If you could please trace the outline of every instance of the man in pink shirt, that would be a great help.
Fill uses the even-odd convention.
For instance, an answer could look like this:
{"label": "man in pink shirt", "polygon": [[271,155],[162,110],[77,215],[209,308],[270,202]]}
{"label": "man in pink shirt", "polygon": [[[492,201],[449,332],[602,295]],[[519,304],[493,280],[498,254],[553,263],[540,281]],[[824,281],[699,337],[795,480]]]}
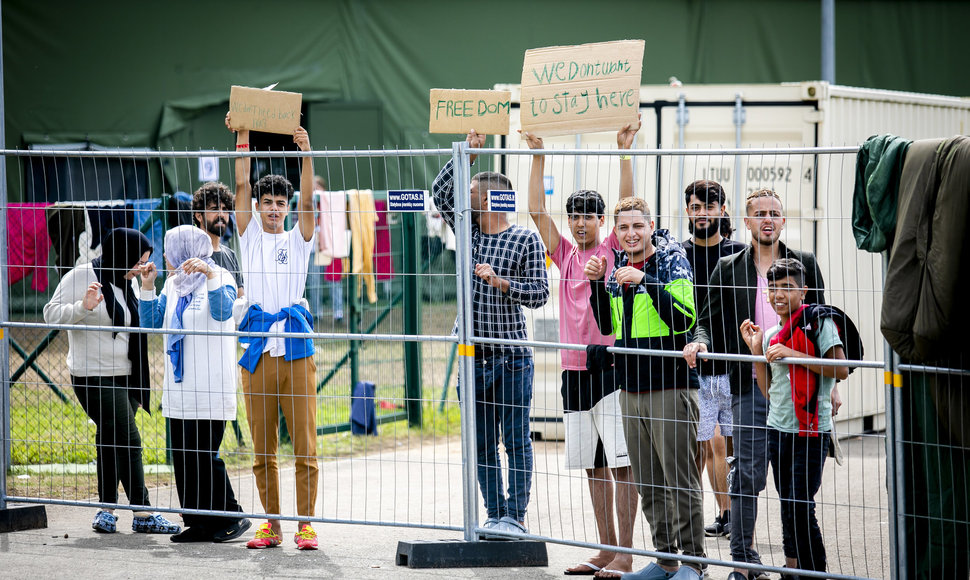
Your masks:
{"label": "man in pink shirt", "polygon": [[[579,190],[570,195],[566,202],[567,221],[574,243],[561,236],[554,220],[545,207],[544,172],[544,155],[538,154],[533,157],[529,190],[529,211],[552,260],[560,270],[559,300],[560,340],[569,344],[602,346],[588,362],[587,351],[561,350],[564,421],[566,433],[566,469],[586,469],[601,544],[631,547],[638,502],[624,436],[622,420],[612,366],[612,357],[604,348],[613,345],[614,338],[600,333],[589,306],[590,284],[583,270],[591,255],[605,255],[612,262],[611,248],[620,247],[614,232],[601,242],[600,229],[604,225],[605,204],[601,195],[595,191]],[[632,555],[601,550],[596,556],[565,571],[565,575],[594,575],[600,578],[619,578],[623,573],[632,571]],[[632,162],[629,156],[621,156],[620,198],[633,196]],[[618,148],[630,149],[639,128],[638,124],[625,126],[617,134]],[[543,149],[542,138],[523,132],[523,137],[532,149]]]}

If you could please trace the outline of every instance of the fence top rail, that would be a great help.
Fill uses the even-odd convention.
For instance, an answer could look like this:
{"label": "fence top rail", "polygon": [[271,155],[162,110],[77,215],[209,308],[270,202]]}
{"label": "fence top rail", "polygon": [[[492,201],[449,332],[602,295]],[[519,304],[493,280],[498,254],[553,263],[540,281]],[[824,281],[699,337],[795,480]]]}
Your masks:
{"label": "fence top rail", "polygon": [[370,341],[409,342],[431,342],[458,343],[457,336],[387,334],[341,333],[325,333],[319,332],[305,333],[283,332],[248,332],[215,330],[171,329],[161,329],[87,325],[55,324],[7,321],[0,323],[0,328],[28,328],[46,330],[88,331],[117,332],[135,332],[149,334],[159,334],[210,335],[261,338],[289,338]]}
{"label": "fence top rail", "polygon": [[[811,364],[821,366],[847,366],[853,368],[862,368],[885,369],[885,363],[881,361],[823,359],[816,358],[784,358],[776,361],[783,364]],[[491,339],[474,337],[471,342],[475,344],[523,346],[537,348],[568,350],[586,350],[586,345],[540,341]],[[670,358],[679,358],[683,356],[682,351],[651,349],[641,349],[618,347],[607,347],[609,352],[617,354],[656,356]],[[717,360],[741,362],[766,362],[765,356],[756,355],[731,354],[719,353],[698,353],[697,357],[706,360]]]}
{"label": "fence top rail", "polygon": [[[266,158],[300,158],[308,156],[316,158],[403,157],[452,156],[453,149],[398,149],[336,150],[286,151],[251,151],[245,152],[214,150],[180,151],[157,151],[138,148],[89,151],[46,149],[0,149],[0,157],[42,157],[153,159],[175,159],[204,157],[233,158],[255,157]],[[694,149],[558,149],[541,149],[543,155],[563,156],[574,155],[599,156],[713,156],[855,154],[859,149],[858,145],[837,147],[785,147]],[[530,149],[485,148],[473,149],[468,148],[468,155],[534,155],[537,151]]]}
{"label": "fence top rail", "polygon": [[0,149],[0,156],[19,157],[121,158],[128,159],[158,159],[211,157],[226,158],[255,157],[289,158],[294,157],[298,158],[309,156],[316,158],[398,157],[452,156],[452,149],[421,149],[313,150],[308,152],[298,151],[254,151],[244,152],[213,150],[181,151],[159,151],[140,149],[116,149],[104,151],[88,151],[45,149]]}
{"label": "fence top rail", "polygon": [[468,149],[469,154],[480,155],[500,154],[529,155],[534,155],[538,152],[545,155],[631,156],[733,156],[760,155],[803,155],[826,154],[855,154],[859,152],[860,146],[831,146],[829,147],[765,147],[755,148],[679,149],[675,148],[661,149],[591,149],[561,148],[536,150],[530,149],[488,148]]}

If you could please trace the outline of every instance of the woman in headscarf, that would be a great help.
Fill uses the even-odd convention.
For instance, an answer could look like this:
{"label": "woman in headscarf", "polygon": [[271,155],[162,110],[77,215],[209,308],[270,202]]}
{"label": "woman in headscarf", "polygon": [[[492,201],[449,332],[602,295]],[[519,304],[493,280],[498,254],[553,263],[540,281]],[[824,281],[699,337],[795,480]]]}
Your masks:
{"label": "woman in headscarf", "polygon": [[[160,296],[154,295],[157,271],[151,261],[142,268],[140,306],[142,325],[147,328],[164,328],[174,332],[165,336],[166,353],[162,405],[163,415],[170,419],[173,459],[178,496],[183,509],[241,512],[242,508],[237,502],[223,462],[218,455],[227,421],[236,417],[236,386],[238,382],[235,337],[224,333],[233,331],[232,306],[238,292],[233,275],[213,262],[211,240],[201,228],[185,225],[167,231],[164,240],[164,253],[167,265],[173,272],[166,280]],[[171,537],[172,542],[223,542],[239,537],[252,525],[246,518],[185,513],[182,518],[187,529]],[[206,331],[212,334],[181,334],[181,330]]]}
{"label": "woman in headscarf", "polygon": [[[118,482],[123,485],[131,506],[138,506],[132,521],[132,531],[146,533],[178,533],[180,528],[159,514],[143,510],[150,505],[143,471],[141,438],[135,422],[135,415],[139,407],[150,413],[150,385],[145,334],[129,331],[140,326],[134,277],[151,256],[152,248],[148,239],[139,231],[118,227],[107,234],[102,243],[102,255],[90,263],[75,267],[61,279],[50,302],[43,308],[46,323],[77,325],[77,329],[68,331],[69,349],[67,363],[74,391],[82,407],[96,426],[97,473],[99,501],[104,504],[118,504]],[[96,513],[92,526],[96,532],[116,533],[117,518],[112,507],[104,507]],[[86,330],[85,326],[115,327],[111,330]]]}

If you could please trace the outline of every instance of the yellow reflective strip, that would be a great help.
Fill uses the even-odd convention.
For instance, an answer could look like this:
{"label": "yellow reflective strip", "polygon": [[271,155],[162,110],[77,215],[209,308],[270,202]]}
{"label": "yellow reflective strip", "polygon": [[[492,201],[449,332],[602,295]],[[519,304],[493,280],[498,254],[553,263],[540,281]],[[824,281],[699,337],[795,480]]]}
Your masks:
{"label": "yellow reflective strip", "polygon": [[894,374],[893,377],[893,386],[897,388],[902,388],[903,386],[903,376],[900,374]]}
{"label": "yellow reflective strip", "polygon": [[459,356],[466,356],[475,357],[475,349],[474,345],[458,344],[458,352]]}
{"label": "yellow reflective strip", "polygon": [[890,385],[894,384],[892,379],[893,375],[890,371],[885,371],[884,374],[884,384],[886,385]]}

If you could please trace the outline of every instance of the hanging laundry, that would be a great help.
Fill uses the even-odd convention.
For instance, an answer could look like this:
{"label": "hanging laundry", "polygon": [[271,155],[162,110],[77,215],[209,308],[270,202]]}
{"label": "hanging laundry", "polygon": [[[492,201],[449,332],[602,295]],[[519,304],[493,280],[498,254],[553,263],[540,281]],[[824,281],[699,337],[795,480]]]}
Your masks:
{"label": "hanging laundry", "polygon": [[391,229],[388,223],[387,202],[383,200],[379,200],[374,202],[378,218],[376,224],[376,238],[374,252],[374,269],[377,281],[384,281],[394,279],[394,270],[391,240]]}
{"label": "hanging laundry", "polygon": [[[318,240],[318,250],[333,259],[349,257],[349,246],[346,234],[348,224],[347,209],[347,192],[341,191],[330,191],[321,193],[320,210],[320,218],[321,222],[329,219],[331,236],[328,241],[332,242],[329,247],[321,246]],[[327,204],[326,209],[323,204]],[[327,200],[322,199],[326,196]]]}
{"label": "hanging laundry", "polygon": [[334,230],[333,220],[331,214],[331,205],[330,196],[327,191],[318,189],[314,191],[314,199],[316,206],[317,240],[316,250],[314,254],[314,264],[318,266],[329,266],[333,260]]}
{"label": "hanging laundry", "polygon": [[91,236],[88,242],[89,248],[93,250],[100,246],[103,239],[109,231],[118,228],[132,228],[134,213],[131,207],[126,207],[125,201],[116,201],[109,203],[101,204],[87,207],[88,216],[91,227]]}
{"label": "hanging laundry", "polygon": [[46,208],[47,231],[56,255],[56,266],[59,274],[63,275],[73,267],[78,258],[78,240],[85,227],[85,211],[83,207],[74,203],[57,203]]}
{"label": "hanging laundry", "polygon": [[49,203],[11,203],[8,207],[7,215],[8,275],[8,284],[13,284],[31,275],[31,288],[38,292],[46,292],[48,285],[48,275],[47,271],[51,242],[48,232],[45,210]]}
{"label": "hanging laundry", "polygon": [[348,198],[348,214],[350,221],[352,236],[352,272],[359,275],[357,279],[358,292],[362,283],[366,285],[368,303],[377,303],[376,283],[374,275],[374,266],[373,259],[376,236],[376,224],[378,219],[371,190],[349,190],[347,194]]}

